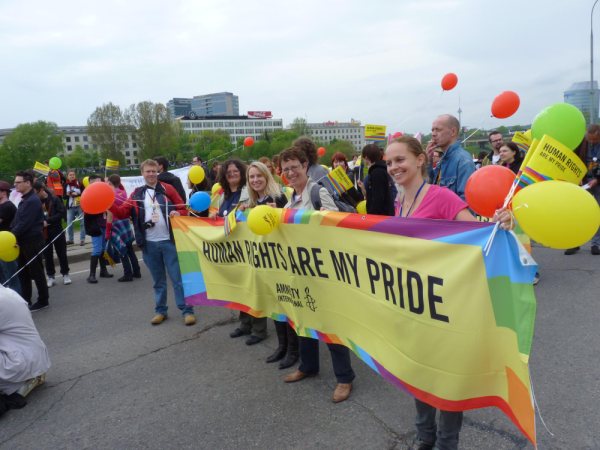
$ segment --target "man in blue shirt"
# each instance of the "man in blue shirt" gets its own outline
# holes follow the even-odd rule
[[[428,158],[432,161],[431,154],[436,147],[439,147],[444,153],[440,161],[432,171],[431,179],[431,183],[449,188],[464,200],[466,183],[471,174],[476,170],[472,155],[462,148],[461,143],[457,142],[458,135],[460,131],[460,124],[457,118],[448,114],[444,114],[435,119],[432,125],[432,137],[427,147]]]

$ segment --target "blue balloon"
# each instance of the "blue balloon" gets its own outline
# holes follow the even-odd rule
[[[190,198],[189,204],[191,209],[197,212],[203,212],[209,208],[211,202],[211,198],[207,192],[195,192]]]

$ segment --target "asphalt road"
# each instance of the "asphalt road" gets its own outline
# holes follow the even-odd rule
[[[248,348],[241,339],[232,339],[227,335],[235,326],[235,312],[217,308],[197,308],[198,325],[186,328],[171,302],[170,319],[160,326],[150,326],[153,308],[150,274],[143,267],[143,278],[132,283],[117,283],[115,278],[92,285],[85,283],[87,262],[72,263],[73,285],[51,288],[51,307],[34,315],[39,331],[48,346],[53,365],[49,372],[46,385],[33,391],[24,410],[10,411],[0,419],[0,449],[205,449],[315,449],[406,449],[414,437],[414,408],[412,398],[385,382],[358,359],[352,358],[357,377],[350,400],[336,405],[330,401],[335,382],[328,353],[322,345],[320,376],[290,385],[282,383],[283,372],[263,361],[276,345],[273,327],[269,324],[270,337],[263,343]],[[540,265],[541,281],[537,288],[538,310],[535,339],[530,364],[533,385],[541,414],[553,437],[537,418],[539,449],[600,449],[600,432],[596,405],[600,404],[599,331],[600,313],[600,257],[591,256],[587,247],[575,256],[562,256],[562,252],[535,247],[534,256]],[[467,412],[459,446],[464,449],[509,449],[534,448],[499,410],[491,408]]]

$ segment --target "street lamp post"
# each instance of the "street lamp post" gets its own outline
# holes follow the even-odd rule
[[[598,0],[595,0],[591,11],[590,20],[590,82],[590,124],[593,124],[595,117],[594,92],[593,84],[594,78],[593,72],[594,68],[593,59],[593,12]]]

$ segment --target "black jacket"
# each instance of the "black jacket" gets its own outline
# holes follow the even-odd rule
[[[49,235],[54,236],[62,232],[62,219],[66,220],[66,209],[62,199],[48,192],[48,197],[41,203],[45,206],[47,213],[46,221],[48,224],[48,231]]]
[[[395,190],[393,183],[387,172],[386,162],[382,161],[377,161],[370,166],[367,180],[365,186],[367,206],[367,213],[380,215],[395,216],[394,202]]]
[[[169,172],[161,172],[158,176],[158,180],[165,183],[169,184],[174,187],[177,192],[185,204],[187,200],[186,192],[181,182],[180,178],[173,174]]]
[[[16,236],[18,244],[32,240],[44,241],[42,232],[44,219],[44,214],[41,201],[33,189],[23,196],[18,206],[16,214],[11,225],[11,231]]]

